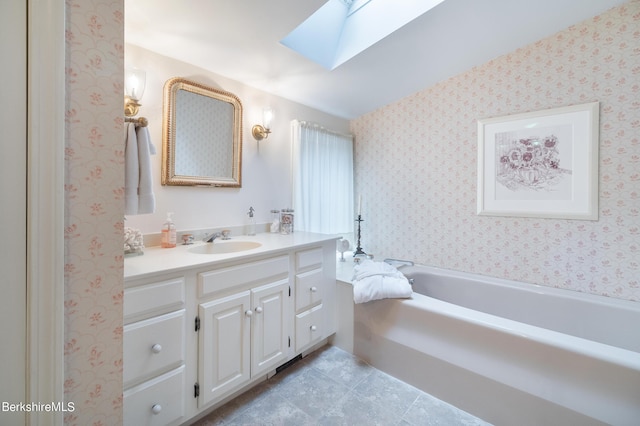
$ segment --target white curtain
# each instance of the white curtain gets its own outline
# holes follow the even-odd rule
[[[294,120],[292,124],[293,160],[293,195],[295,214],[295,229],[297,230],[330,234],[349,234],[353,232],[354,224],[353,158],[353,137],[328,130],[316,124]]]

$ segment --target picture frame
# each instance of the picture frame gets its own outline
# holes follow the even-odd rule
[[[598,220],[599,110],[599,101],[583,104],[499,117],[478,120],[478,170],[477,215],[590,220]]]

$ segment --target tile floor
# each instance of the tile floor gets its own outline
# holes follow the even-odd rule
[[[374,368],[345,351],[333,346],[325,346],[213,412],[207,417],[197,422],[196,426],[227,425],[346,425],[350,426],[365,425],[402,425],[489,425],[487,423],[431,396]]]

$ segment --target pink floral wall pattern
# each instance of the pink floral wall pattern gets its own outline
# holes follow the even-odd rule
[[[122,199],[124,179],[123,152],[122,70],[123,66],[123,0],[68,0],[66,38],[66,89],[67,109],[66,113],[65,188],[66,209],[65,239],[65,399],[75,404],[75,412],[65,414],[65,425],[113,425],[122,423],[122,323],[123,259],[122,238],[124,205]]]
[[[352,121],[352,130],[356,136],[356,186],[370,208],[364,212],[363,245],[366,251],[414,260],[431,265],[631,300],[640,301],[640,100],[640,1],[634,0],[594,18],[459,75]],[[599,221],[589,221],[476,216],[477,142],[476,119],[533,111],[593,101],[600,101],[600,138]]]

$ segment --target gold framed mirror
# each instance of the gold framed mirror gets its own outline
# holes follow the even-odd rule
[[[238,97],[233,94],[182,78],[178,77],[167,80],[164,87],[163,117],[162,185],[191,186],[241,187],[242,113],[242,105]]]

